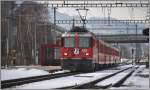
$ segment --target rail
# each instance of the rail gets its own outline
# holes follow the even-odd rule
[[[94,80],[90,82],[85,83],[80,85],[71,86],[59,88],[57,89],[85,89],[89,88],[93,87],[91,88],[96,87],[94,85],[99,82],[103,80],[107,79],[117,74],[129,69],[133,67],[129,67],[127,68],[114,73],[101,78]],[[118,85],[119,85],[119,83],[115,84]],[[119,81],[122,82],[124,81]],[[125,78],[127,78],[126,76]],[[131,74],[130,73],[130,75],[131,75]]]
[[[25,78],[21,78],[17,79],[7,80],[1,81],[1,87],[2,89],[7,88],[14,86],[21,85],[29,83],[36,82],[44,80],[57,78],[67,76],[78,74],[80,73],[78,72],[68,72],[64,73],[52,74],[37,76],[29,77]]]

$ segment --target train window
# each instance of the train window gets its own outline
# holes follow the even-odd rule
[[[68,38],[64,38],[64,47],[74,47],[74,42],[75,42],[73,37],[66,37]]]
[[[90,38],[84,37],[79,37],[78,47],[90,47]]]

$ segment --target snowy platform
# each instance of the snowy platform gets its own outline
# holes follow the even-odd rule
[[[18,69],[1,69],[1,80],[7,80],[21,78],[29,77],[34,76],[45,75],[50,73],[47,71],[35,69],[19,68],[16,68]]]
[[[21,68],[32,69],[36,69],[48,71],[51,72],[49,71],[60,70],[61,68],[61,66],[44,66],[36,65],[33,65],[29,66],[11,66],[7,68],[10,69],[17,69]]]
[[[1,80],[3,81],[4,80],[8,80],[21,78],[25,78],[35,76],[46,75],[51,73],[49,72],[44,70],[28,68],[15,68],[11,69],[1,69]],[[52,72],[52,74],[56,74],[61,73],[70,72],[67,70],[60,70],[62,71],[58,71]]]

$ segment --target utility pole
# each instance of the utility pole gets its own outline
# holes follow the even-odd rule
[[[120,50],[119,51],[120,59],[122,59],[122,50],[120,45],[119,48]],[[118,42],[117,45],[118,47]]]
[[[19,64],[22,64],[21,60],[20,62],[21,56],[21,50],[20,43],[21,45],[20,41],[21,37],[20,36],[21,24],[21,15],[18,15],[19,21],[19,25],[17,31],[17,45],[16,49],[17,53],[17,60]]]
[[[127,23],[127,36],[129,33],[129,23]]]
[[[134,57],[133,59],[134,52],[134,49],[133,48],[131,49],[132,55],[132,64],[133,66],[133,61]]]
[[[56,9],[58,8],[54,7],[54,28],[56,24]]]
[[[135,62],[136,64],[138,60],[136,59],[138,59],[137,55],[138,53],[137,48],[137,44],[136,42],[135,51]],[[136,25],[136,40],[137,38],[137,23]]]
[[[75,21],[73,17],[73,22],[72,27],[73,29],[75,27],[75,23],[74,20]]]
[[[149,44],[148,48],[149,46],[148,53],[149,53],[148,58],[149,65],[147,66],[150,66],[150,60],[149,62],[150,52],[149,54],[150,49],[150,45],[149,42],[150,44],[150,39],[149,40],[148,46]],[[148,0],[148,10],[150,10],[150,0]],[[149,21],[149,29],[150,27],[150,13],[148,13]],[[149,77],[149,81],[150,83],[150,79]],[[150,84],[149,82],[149,86],[150,88]],[[149,34],[149,39],[150,37],[150,36]]]
[[[37,38],[36,33],[36,22],[35,25],[35,32],[34,35],[35,33],[34,37],[35,39],[34,42],[35,44],[34,48],[35,46],[34,51],[35,63],[37,65],[38,65],[38,61],[37,50],[37,46],[36,48],[37,45],[36,36]]]
[[[56,28],[56,9],[58,8],[54,7],[54,28],[53,28],[55,32]],[[54,42],[56,45],[56,41],[53,37],[52,42]],[[52,29],[51,32],[52,34]]]
[[[6,52],[7,52],[7,65],[11,64],[9,63],[10,62],[10,57],[9,57],[10,55],[9,55],[9,45],[10,44],[9,41],[11,41],[9,40],[10,30],[9,29],[11,29],[9,28],[9,20],[8,19],[6,20],[7,21],[7,39],[6,39],[6,43],[8,44],[6,45]],[[7,17],[6,17],[7,18]]]

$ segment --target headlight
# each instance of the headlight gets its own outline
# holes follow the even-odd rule
[[[84,54],[87,56],[90,54],[88,53]]]
[[[65,56],[69,54],[65,53],[64,53]]]

